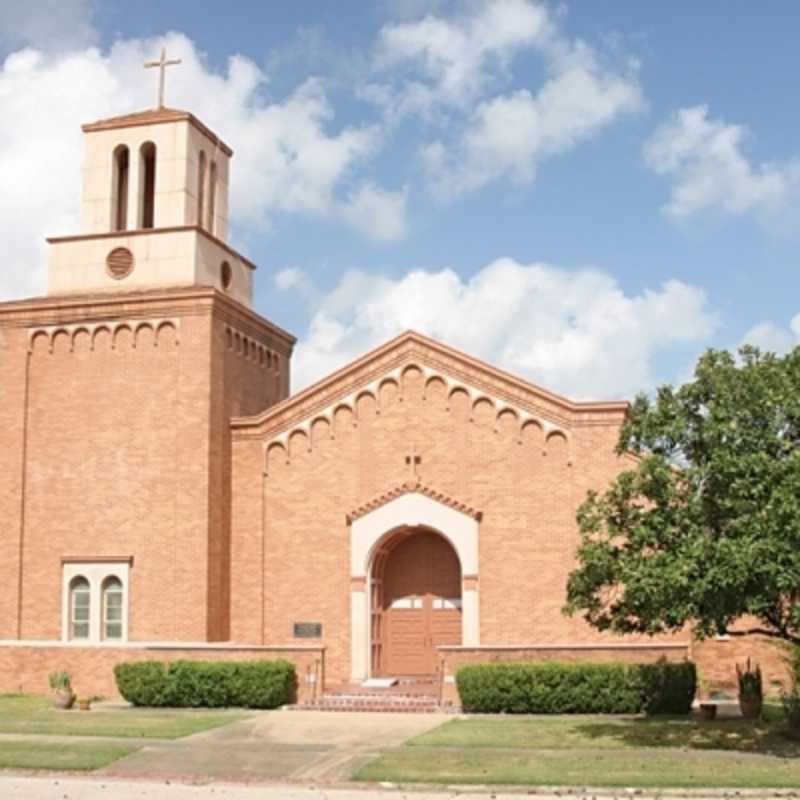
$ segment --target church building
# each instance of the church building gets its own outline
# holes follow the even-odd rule
[[[66,668],[80,694],[114,696],[113,665],[130,660],[286,658],[297,667],[299,700],[319,698],[329,687],[381,677],[438,681],[446,697],[454,697],[453,675],[462,664],[498,660],[645,661],[695,659],[706,679],[724,686],[734,681],[733,662],[749,652],[748,642],[693,642],[690,633],[649,638],[604,635],[561,612],[579,538],[575,512],[589,489],[601,490],[631,462],[614,451],[629,406],[624,402],[574,402],[410,330],[295,395],[290,392],[293,337],[252,308],[256,266],[227,244],[230,146],[189,112],[162,107],[86,124],[80,234],[50,239],[47,294],[0,305],[0,691],[46,691],[49,672]]]

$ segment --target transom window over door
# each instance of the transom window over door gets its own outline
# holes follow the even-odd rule
[[[91,624],[91,593],[89,581],[83,577],[75,577],[70,584],[70,608],[69,639],[80,640],[89,639]]]

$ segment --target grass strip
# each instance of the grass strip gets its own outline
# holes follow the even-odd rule
[[[91,771],[105,766],[139,749],[133,745],[108,744],[100,742],[96,743],[52,744],[47,743],[4,741],[0,745],[0,769],[21,769],[67,771]]]
[[[77,710],[63,711],[54,710],[51,699],[32,695],[0,695],[0,733],[17,734],[67,735],[136,738],[175,739],[229,724],[247,717],[249,713],[237,710],[148,709],[128,708],[82,712]]]

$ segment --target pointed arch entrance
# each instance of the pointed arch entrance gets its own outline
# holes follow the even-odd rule
[[[457,553],[446,539],[431,529],[406,527],[386,537],[381,543],[373,559],[371,575],[371,674],[381,676],[423,676],[435,674],[438,668],[438,647],[442,645],[460,645],[462,641],[462,603],[461,568]]]
[[[437,665],[430,668],[432,652],[437,657],[436,648],[452,638],[456,644],[473,647],[480,644],[479,604],[478,541],[481,513],[418,484],[412,487],[401,486],[349,515],[351,570],[351,679],[356,682],[380,674],[405,674],[433,674]],[[416,620],[404,611],[421,611]]]

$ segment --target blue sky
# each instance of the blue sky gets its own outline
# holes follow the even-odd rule
[[[796,77],[800,72],[800,7],[795,3],[578,1],[561,5],[523,0],[444,2],[413,0],[216,3],[36,0],[0,11],[0,115],[17,123],[0,133],[0,167],[16,180],[6,193],[6,230],[13,267],[0,280],[6,298],[43,291],[43,235],[76,231],[81,121],[151,105],[154,79],[138,65],[165,44],[186,62],[168,77],[168,104],[192,110],[232,144],[233,242],[260,265],[255,309],[299,336],[294,385],[304,385],[410,325],[556,390],[582,397],[624,396],[686,378],[698,353],[709,346],[734,348],[746,340],[777,351],[800,343],[800,153]]]

